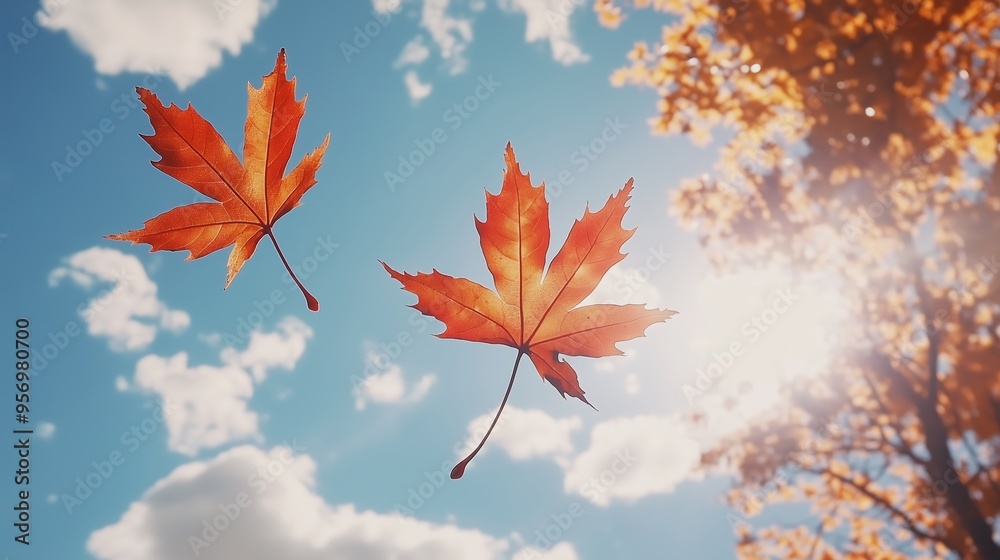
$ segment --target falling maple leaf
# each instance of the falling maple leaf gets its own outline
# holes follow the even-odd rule
[[[315,176],[329,142],[329,133],[322,145],[306,156],[288,175],[284,174],[305,108],[305,99],[295,101],[295,79],[287,80],[285,53],[283,48],[278,54],[274,71],[265,77],[260,90],[248,85],[249,96],[242,164],[214,127],[197,113],[190,104],[183,110],[172,104],[166,108],[151,91],[140,87],[136,90],[154,129],[154,135],[142,136],[162,158],[152,163],[156,168],[217,202],[201,202],[175,208],[145,222],[143,229],[105,236],[109,239],[151,244],[151,251],[189,251],[188,260],[195,259],[232,245],[225,288],[229,286],[245,262],[251,258],[258,243],[265,235],[270,238],[287,271],[303,293],[310,311],[318,311],[319,303],[304,287],[288,264],[273,233],[274,222],[300,203],[301,196],[316,183]]]
[[[451,471],[452,479],[461,478],[467,465],[485,443],[507,402],[521,358],[527,354],[540,375],[564,395],[576,397],[589,405],[573,368],[558,355],[597,357],[623,354],[615,343],[643,336],[646,327],[670,318],[676,311],[649,309],[637,304],[623,305],[600,304],[577,307],[589,296],[610,268],[625,258],[620,248],[636,230],[624,230],[621,225],[633,184],[632,179],[597,212],[586,211],[584,217],[573,224],[567,239],[543,275],[550,238],[548,208],[543,185],[533,187],[527,174],[522,174],[512,148],[508,142],[505,158],[507,168],[499,195],[487,194],[486,221],[475,220],[482,249],[497,289],[496,293],[475,282],[438,273],[401,274],[382,262],[389,274],[419,298],[414,308],[445,323],[446,328],[438,337],[507,345],[518,350],[507,390],[490,428],[477,448]]]

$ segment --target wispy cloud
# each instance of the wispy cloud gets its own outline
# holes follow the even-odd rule
[[[406,44],[393,65],[397,68],[405,68],[404,79],[410,97],[416,101],[431,94],[431,85],[419,83],[413,68],[426,64],[434,54],[448,75],[462,74],[468,67],[469,62],[466,53],[474,38],[473,25],[478,14],[487,8],[485,0],[462,3],[460,8],[450,0],[409,0],[406,4],[418,5],[420,32]],[[524,14],[526,21],[524,38],[526,42],[548,42],[552,58],[560,64],[569,65],[587,62],[589,58],[575,42],[570,23],[572,15],[583,3],[560,0],[497,0],[498,8],[509,13]],[[385,13],[397,11],[401,1],[383,0],[372,0],[375,10]]]
[[[430,49],[424,43],[423,38],[418,36],[407,43],[394,64],[394,66],[398,68],[410,65],[418,65],[424,62],[430,56]]]
[[[358,380],[354,388],[355,408],[363,411],[369,403],[385,405],[392,404],[403,404],[419,402],[426,396],[438,378],[433,374],[424,374],[417,381],[408,383],[401,368],[398,364],[390,363],[383,367],[371,372],[362,379]],[[379,364],[379,355],[372,347],[372,342],[365,342],[365,364]]]
[[[422,83],[414,70],[408,70],[404,77],[404,82],[411,100],[418,102],[431,94],[432,86],[428,84]]]

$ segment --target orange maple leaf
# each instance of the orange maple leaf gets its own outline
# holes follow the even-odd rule
[[[643,336],[646,327],[670,318],[676,311],[649,309],[637,304],[623,305],[600,304],[577,307],[590,295],[610,268],[625,258],[620,249],[636,230],[624,230],[621,224],[633,184],[632,179],[596,213],[587,209],[583,218],[574,223],[564,244],[543,275],[550,238],[548,207],[543,186],[533,187],[527,174],[521,173],[512,148],[508,142],[505,158],[507,168],[499,195],[487,194],[486,221],[476,221],[481,247],[496,286],[496,292],[468,279],[451,277],[438,272],[413,274],[401,273],[382,263],[389,274],[419,298],[414,308],[445,323],[445,330],[438,337],[507,345],[518,350],[506,393],[491,426],[479,446],[453,469],[451,478],[461,478],[467,465],[487,440],[507,401],[521,357],[527,354],[540,375],[564,395],[576,397],[589,405],[573,368],[558,355],[597,357],[623,354],[615,343]]]
[[[248,85],[249,96],[242,164],[215,128],[189,105],[183,110],[173,104],[166,108],[153,93],[143,87],[136,90],[154,129],[154,134],[143,138],[162,158],[151,163],[158,169],[217,202],[201,202],[175,208],[146,221],[142,229],[105,237],[109,239],[151,244],[151,251],[189,251],[188,260],[196,259],[226,247],[233,246],[228,262],[227,288],[265,235],[270,238],[287,270],[304,295],[310,310],[318,311],[319,303],[305,288],[289,266],[273,233],[274,222],[300,203],[301,196],[316,183],[315,176],[329,142],[329,133],[322,145],[306,156],[288,175],[284,174],[305,108],[306,98],[295,101],[295,79],[286,80],[285,52],[283,48],[278,54],[274,71],[265,77],[260,90]]]

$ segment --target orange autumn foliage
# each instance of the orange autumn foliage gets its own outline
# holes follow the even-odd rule
[[[1000,50],[996,46],[1000,7],[996,1],[808,0],[635,0],[639,11],[623,10],[613,0],[596,0],[595,9],[606,26],[664,11],[662,33],[650,42],[639,41],[611,83],[651,88],[658,97],[651,123],[655,133],[687,134],[704,143],[715,129],[725,129],[717,170],[680,185],[671,207],[680,222],[696,231],[718,269],[777,264],[839,279],[855,319],[838,335],[841,343],[824,377],[790,384],[786,407],[763,416],[743,434],[719,445],[704,455],[705,466],[730,465],[740,472],[729,498],[736,508],[781,474],[793,473],[765,502],[797,502],[809,505],[813,514],[790,526],[760,526],[753,518],[742,526],[736,547],[743,558],[1000,558],[995,528],[1000,521],[1000,284],[996,242],[1000,241],[1000,120]]]
[[[506,345],[518,349],[515,371],[522,355],[528,355],[539,374],[565,396],[572,396],[588,403],[575,372],[559,355],[595,357],[622,355],[615,343],[642,336],[647,327],[670,318],[676,311],[647,309],[642,305],[580,304],[591,294],[611,267],[626,258],[620,249],[636,230],[624,230],[622,222],[633,183],[632,179],[597,212],[586,211],[582,219],[575,221],[562,248],[557,252],[544,274],[550,239],[549,210],[543,185],[533,186],[528,175],[522,173],[509,143],[504,154],[507,167],[499,194],[487,194],[486,220],[475,220],[484,257],[496,284],[496,293],[473,281],[436,272],[412,274],[400,273],[383,263],[388,273],[419,299],[412,307],[446,324],[439,337]],[[460,477],[467,460],[453,473],[453,478]]]
[[[154,129],[153,135],[143,137],[162,158],[152,164],[160,170],[217,202],[201,202],[175,208],[145,222],[143,229],[106,236],[110,239],[151,244],[151,251],[189,251],[189,259],[196,259],[231,245],[226,284],[227,288],[265,235],[271,239],[289,273],[306,298],[309,309],[318,311],[318,301],[304,288],[287,263],[273,234],[273,227],[277,220],[298,205],[303,194],[316,184],[315,176],[329,142],[329,134],[321,146],[308,155],[286,176],[285,172],[305,108],[305,99],[295,101],[295,80],[286,80],[285,52],[283,48],[279,53],[274,70],[264,78],[260,90],[248,85],[249,96],[242,164],[215,128],[191,107],[181,109],[175,105],[165,107],[153,93],[143,87],[136,90]]]

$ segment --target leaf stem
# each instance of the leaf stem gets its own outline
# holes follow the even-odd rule
[[[265,231],[267,235],[271,240],[281,260],[289,274],[300,290],[305,298],[309,309],[315,312],[319,310],[319,302],[303,285],[297,277],[287,261],[272,231],[268,227]]]
[[[516,358],[505,394],[498,410],[487,432],[477,447],[464,459],[453,468],[450,475],[451,479],[458,479],[462,477],[469,462],[474,458],[484,445],[496,425],[499,418],[506,404],[512,389],[519,363],[524,354],[524,350],[519,350],[518,354]]]

